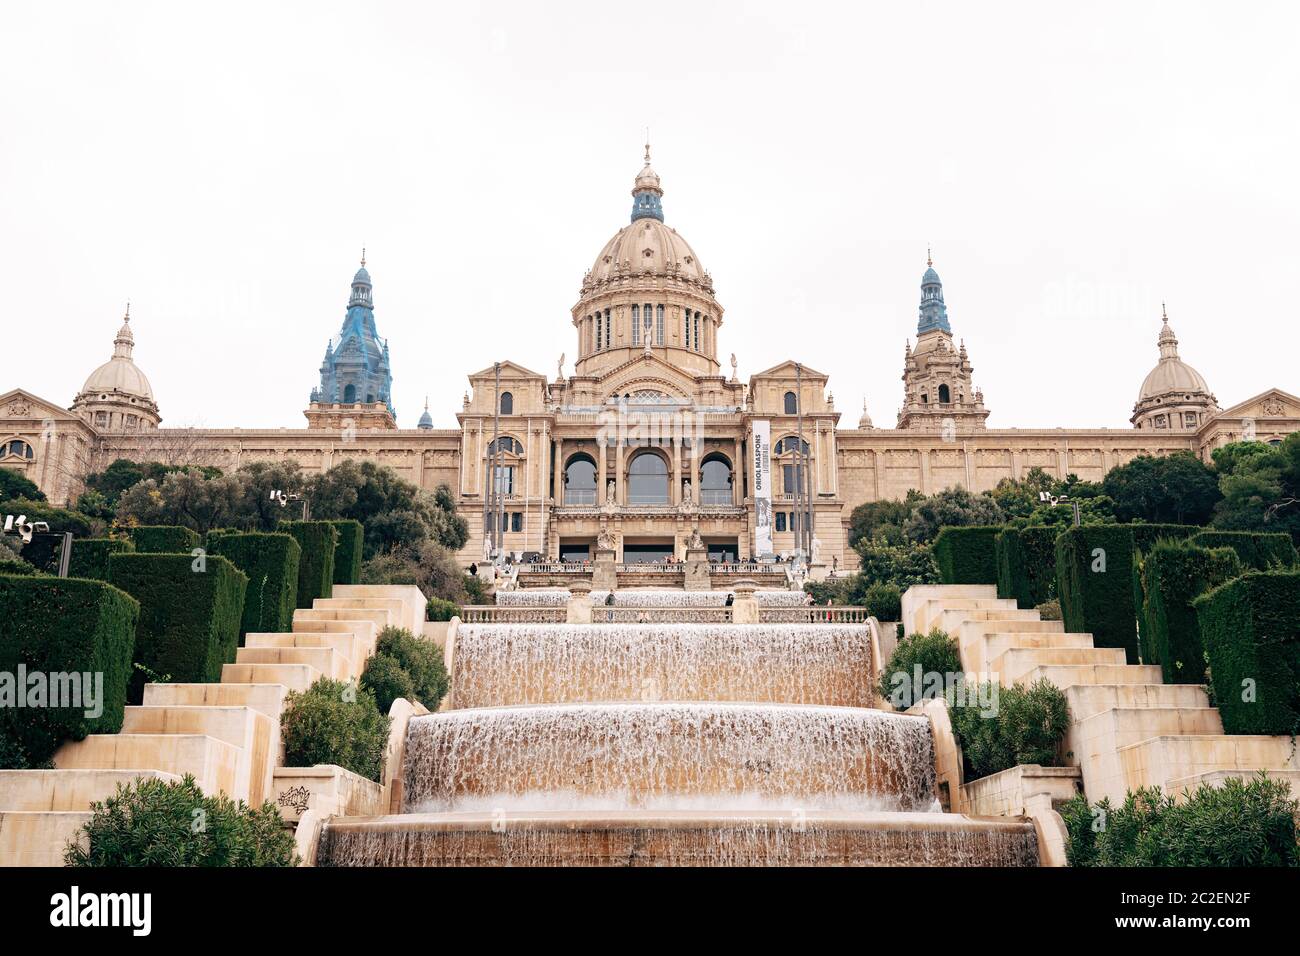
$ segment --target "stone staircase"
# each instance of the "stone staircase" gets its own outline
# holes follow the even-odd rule
[[[54,757],[54,770],[0,771],[0,865],[61,866],[64,848],[90,818],[90,804],[113,795],[118,785],[144,776],[176,781],[189,772],[206,793],[220,793],[256,806],[272,796],[274,774],[282,762],[280,720],[288,691],[304,691],[323,675],[345,681],[359,678],[383,628],[398,625],[420,635],[424,628],[425,598],[416,587],[337,585],[332,598],[315,600],[313,608],[295,611],[291,633],[249,633],[234,662],[224,665],[220,684],[147,684],[141,706],[127,706],[121,733],[93,735],[64,745]]]
[[[1014,601],[997,598],[995,586],[961,585],[913,586],[903,597],[903,618],[907,634],[938,627],[957,637],[965,670],[990,675],[1004,686],[1046,679],[1065,691],[1072,719],[1064,744],[1070,764],[1079,766],[1088,800],[1122,801],[1128,790],[1154,785],[1175,796],[1204,782],[1216,783],[1230,776],[1249,776],[1259,770],[1289,782],[1294,793],[1300,794],[1300,759],[1289,737],[1228,735],[1203,686],[1164,684],[1159,666],[1126,664],[1123,650],[1093,647],[1092,635],[1066,633],[1061,621],[1041,621],[1037,611],[1017,609]]]

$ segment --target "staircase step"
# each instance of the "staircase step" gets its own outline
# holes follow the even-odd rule
[[[58,867],[64,865],[64,853],[67,846],[91,819],[90,811],[5,811],[0,811],[0,867]]]
[[[230,796],[256,806],[266,798],[278,752],[271,748],[278,747],[278,730],[267,716],[249,707],[241,706],[197,706],[166,705],[162,706],[127,706],[121,734],[203,734],[225,742],[239,749],[238,775]]]
[[[1003,685],[1009,685],[1021,680],[1028,673],[1039,666],[1056,664],[1069,665],[1087,664],[1098,665],[1123,665],[1126,659],[1124,650],[1120,648],[1011,648],[989,662],[989,669],[1000,676]]]
[[[1219,770],[1200,773],[1167,781],[1165,787],[1166,794],[1181,798],[1196,791],[1201,785],[1220,786],[1228,779],[1240,779],[1248,782],[1256,776],[1259,771],[1229,770]],[[1289,785],[1293,797],[1300,798],[1300,769],[1276,769],[1263,768],[1269,779],[1280,781]]]
[[[1163,678],[1161,667],[1154,665],[1090,665],[1067,665],[1039,664],[1027,671],[1021,679],[1024,684],[1031,684],[1044,677],[1063,690],[1073,686],[1091,686],[1117,684],[1131,685],[1159,683]]]
[[[140,778],[154,778],[175,782],[179,777],[161,771],[40,769],[36,770],[0,770],[0,812],[19,811],[27,812],[68,811],[87,811],[93,802],[101,802],[114,795],[120,785],[127,785]]]
[[[407,606],[401,616],[400,625],[418,635],[426,617],[427,600],[418,587],[411,585],[334,585],[331,595],[335,598],[382,598],[386,599],[397,598]]]
[[[287,692],[285,684],[277,683],[155,683],[145,684],[143,702],[145,706],[238,706],[249,707],[267,716],[278,726]]]
[[[1204,686],[1184,684],[1130,683],[1126,684],[1075,684],[1064,688],[1073,721],[1078,722],[1111,708],[1207,708],[1211,705]]]
[[[1032,632],[982,633],[977,641],[972,641],[962,647],[963,664],[967,670],[984,671],[989,663],[1012,648],[1032,649],[1093,648],[1093,635],[1084,633]]]
[[[270,664],[305,664],[336,680],[346,680],[350,675],[352,661],[328,647],[249,647],[245,646],[237,651],[235,664],[265,665]]]
[[[1118,754],[1127,789],[1154,785],[1165,790],[1172,781],[1219,771],[1243,771],[1252,773],[1260,769],[1300,770],[1300,758],[1292,739],[1286,736],[1217,734],[1213,735],[1167,735],[1155,737],[1121,748]]]
[[[250,633],[245,636],[245,648],[329,648],[348,661],[348,676],[360,676],[366,660],[373,652],[373,646],[368,646],[365,639],[349,633],[298,633]]]
[[[313,624],[320,622],[360,622],[372,624],[379,630],[389,626],[390,612],[376,609],[347,609],[324,608],[320,609],[299,609],[294,612],[293,630],[317,631],[317,627],[299,628],[299,624],[309,622]]]
[[[222,684],[259,684],[274,683],[281,684],[290,691],[304,692],[323,675],[314,667],[304,664],[255,664],[227,663],[222,666]]]
[[[1071,723],[1063,745],[1081,768],[1084,788],[1091,802],[1109,797],[1113,803],[1123,800],[1126,792],[1125,774],[1119,755],[1120,748],[1163,735],[1218,735],[1224,732],[1217,709],[1211,708],[1112,708]]]
[[[60,747],[53,760],[59,769],[99,769],[160,770],[180,776],[190,772],[205,793],[214,794],[220,792],[232,795],[236,792],[239,773],[240,751],[238,747],[204,734],[107,734],[87,736],[83,741],[70,742]]]

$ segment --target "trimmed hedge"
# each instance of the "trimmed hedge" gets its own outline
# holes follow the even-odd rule
[[[1289,735],[1300,732],[1300,571],[1280,572],[1250,572],[1198,597],[1193,603],[1209,663],[1216,702],[1227,733]]]
[[[312,608],[315,598],[331,598],[334,578],[335,553],[338,540],[338,532],[330,521],[288,521],[279,523],[278,530],[292,535],[301,547],[296,607],[301,608]]]
[[[189,554],[194,549],[200,546],[201,539],[197,533],[188,528],[177,526],[139,526],[130,530],[135,549],[138,553],[148,553]]]
[[[1068,529],[1059,535],[1055,544],[1057,587],[1066,632],[1092,633],[1095,647],[1123,648],[1129,664],[1138,663],[1138,655],[1133,580],[1133,540],[1129,527],[1121,525],[1092,525]]]
[[[1138,523],[1125,526],[1131,531],[1134,549],[1140,552],[1149,551],[1159,540],[1184,540],[1204,530],[1201,526],[1194,525],[1164,524],[1157,523],[1149,524]]]
[[[998,580],[998,569],[995,544],[997,536],[1003,529],[999,526],[976,526],[972,527],[942,527],[932,545],[932,551],[943,584],[996,584]]]
[[[208,538],[208,553],[225,557],[248,577],[249,583],[245,596],[240,638],[249,633],[287,632],[291,630],[293,615],[296,605],[301,548],[291,535],[283,533],[222,533]]]
[[[47,576],[47,572],[43,571],[25,560],[0,554],[0,575],[29,576]]]
[[[360,583],[364,530],[360,522],[353,519],[335,520],[330,522],[338,533],[337,545],[334,558],[333,584],[352,585]]]
[[[30,674],[102,674],[102,686],[93,689],[103,697],[88,708],[89,697],[82,697],[80,707],[17,707],[6,696],[32,689],[0,684],[0,739],[8,756],[0,766],[38,767],[48,762],[64,739],[81,740],[89,733],[115,733],[121,729],[141,605],[127,594],[103,582],[45,577],[0,576],[0,673],[16,676],[20,664]],[[96,716],[86,717],[87,710],[101,710]]]
[[[222,664],[235,662],[248,578],[225,557],[209,555],[196,559],[187,554],[116,553],[109,557],[110,582],[135,597],[141,606],[134,661],[158,677],[177,682],[215,683],[221,679]],[[142,699],[147,674],[137,671],[132,680],[129,697],[134,704]]]
[[[1205,656],[1196,615],[1191,603],[1197,596],[1241,574],[1243,569],[1236,553],[1228,548],[1206,549],[1184,541],[1162,541],[1153,547],[1143,562],[1143,583],[1145,598],[1142,638],[1144,662],[1161,664],[1165,683],[1203,683],[1205,676]]]
[[[1297,551],[1288,533],[1261,533],[1234,531],[1203,531],[1192,538],[1192,543],[1204,548],[1232,548],[1244,564],[1250,568],[1261,571],[1273,570],[1278,567],[1291,568],[1297,564]]]
[[[1055,543],[1059,528],[1033,526],[1022,528],[1003,528],[995,538],[995,551],[998,569],[997,585],[999,598],[1014,598],[1021,609],[1034,607],[1056,598],[1055,556]]]
[[[74,539],[70,561],[69,577],[108,581],[108,558],[111,553],[134,552],[135,548],[133,541],[125,538],[91,538],[87,539]]]

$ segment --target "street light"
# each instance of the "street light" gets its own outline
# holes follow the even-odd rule
[[[1062,502],[1069,501],[1072,507],[1073,517],[1073,526],[1078,528],[1081,524],[1081,515],[1079,503],[1076,500],[1070,499],[1068,495],[1055,496],[1046,491],[1039,491],[1039,500],[1043,503],[1048,503],[1053,507]]]
[[[309,512],[309,502],[306,497],[297,493],[287,493],[282,490],[271,490],[269,496],[269,500],[276,503],[281,507],[287,507],[288,503],[292,501],[301,501],[302,505],[302,519],[304,522],[308,520]]]

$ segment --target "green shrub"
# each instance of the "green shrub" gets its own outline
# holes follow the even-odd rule
[[[1044,677],[1027,688],[1020,684],[1005,688],[990,684],[980,685],[974,700],[966,699],[970,687],[957,688],[949,699],[950,717],[955,738],[961,748],[968,779],[977,779],[1021,764],[1060,765],[1059,749],[1070,722],[1066,694]],[[996,706],[986,708],[975,701],[996,701]]]
[[[1205,676],[1205,656],[1196,615],[1191,603],[1198,595],[1242,574],[1241,564],[1235,552],[1227,548],[1208,550],[1183,541],[1159,541],[1145,556],[1142,563],[1143,586],[1145,597],[1142,637],[1144,662],[1161,664],[1165,683],[1203,683]]]
[[[1219,709],[1225,730],[1231,734],[1295,734],[1300,728],[1300,571],[1282,572],[1251,572],[1222,585],[1193,600],[1203,644],[1209,664],[1216,705]]]
[[[92,816],[82,832],[87,839],[84,847],[76,840],[69,846],[64,857],[68,867],[289,867],[297,863],[294,838],[286,828],[276,807],[270,801],[255,810],[222,794],[207,796],[197,785],[191,774],[176,782],[147,777],[119,787],[115,795],[92,805]],[[202,826],[194,826],[201,814]]]
[[[27,576],[47,576],[47,573],[21,558],[6,556],[0,553],[0,575]]]
[[[1139,552],[1148,552],[1159,540],[1185,540],[1204,530],[1201,526],[1193,525],[1154,523],[1150,524],[1137,523],[1125,526],[1130,530],[1134,549]]]
[[[996,538],[1002,529],[998,526],[977,526],[973,527],[943,527],[931,545],[937,567],[943,584],[996,584],[998,580],[998,565],[996,553]]]
[[[1095,647],[1123,648],[1128,664],[1137,663],[1136,613],[1133,583],[1134,563],[1131,531],[1127,525],[1093,525],[1067,529],[1056,540],[1056,570],[1058,593],[1066,632],[1092,633]]]
[[[948,676],[963,673],[957,640],[935,627],[928,634],[914,633],[899,640],[879,678],[878,693],[898,710],[905,710],[921,699],[943,696]],[[935,674],[945,680],[936,680]],[[918,687],[918,672],[921,680]]]
[[[301,547],[296,607],[301,608],[312,608],[315,598],[331,598],[334,575],[334,565],[338,534],[333,524],[327,521],[292,521],[279,523],[278,530],[292,535]]]
[[[136,552],[149,553],[188,554],[200,546],[201,539],[197,533],[188,528],[177,526],[140,526],[129,529]]]
[[[1063,620],[1060,602],[1059,599],[1053,599],[1037,606],[1035,609],[1039,612],[1040,620],[1047,621],[1059,621]]]
[[[998,596],[1016,600],[1018,606],[1024,608],[1035,607],[1055,598],[1055,542],[1059,528],[1032,526],[1023,528],[1008,527],[1001,530],[995,538]]]
[[[235,661],[248,578],[227,559],[213,554],[194,558],[187,554],[117,553],[109,557],[109,581],[137,599],[141,607],[135,645],[136,676],[132,679],[129,698],[134,704],[141,701],[147,674],[152,673],[177,682],[218,683],[223,664]]]
[[[321,677],[305,692],[290,692],[281,720],[286,767],[306,767],[324,764],[337,765],[376,782],[381,778],[390,722],[389,717],[378,710],[374,695],[368,690],[349,683]]]
[[[240,638],[249,633],[287,632],[291,630],[297,595],[301,549],[293,536],[282,533],[210,533],[207,539],[209,552],[229,559],[249,579],[240,629]]]
[[[428,599],[426,607],[426,620],[440,622],[450,621],[453,616],[459,616],[461,612],[461,607],[454,602],[435,597]]]
[[[901,592],[897,586],[883,582],[877,582],[870,585],[866,590],[863,600],[863,606],[867,609],[867,613],[882,622],[900,621],[902,616],[901,607]]]
[[[441,649],[431,641],[417,637],[405,629],[389,627],[380,632],[375,653],[371,658],[361,679],[361,685],[373,691],[381,713],[387,713],[393,701],[400,697],[420,702],[431,711],[436,710],[447,690],[449,681]],[[408,677],[405,682],[395,676],[393,663]]]
[[[133,540],[125,538],[90,538],[86,539],[74,539],[69,568],[69,577],[108,581],[108,556],[113,553],[130,552],[135,550]]]
[[[1192,538],[1192,543],[1204,548],[1233,548],[1243,564],[1252,569],[1262,571],[1295,567],[1297,563],[1297,551],[1288,533],[1261,533],[1234,531],[1203,531]]]
[[[463,578],[463,587],[468,596],[467,603],[471,605],[485,605],[490,603],[489,598],[488,587],[480,576],[464,573]]]
[[[14,707],[0,683],[0,738],[9,742],[0,768],[23,768],[44,765],[65,739],[79,740],[91,733],[114,733],[121,729],[141,606],[130,596],[103,582],[42,576],[0,576],[0,674],[16,675],[21,665],[29,673],[42,672],[48,681],[55,674],[102,674],[102,686],[92,689],[103,696],[90,707],[90,698],[83,696],[80,707]],[[86,717],[87,711],[100,710],[96,716]]]
[[[1155,787],[1129,792],[1120,808],[1113,808],[1108,799],[1091,806],[1081,794],[1060,808],[1067,832],[1067,859],[1072,867],[1223,867],[1300,866],[1300,848],[1297,844],[1297,817],[1300,807],[1285,782],[1269,779],[1262,774],[1247,781],[1230,777],[1219,787],[1204,784],[1180,803]]]
[[[873,539],[860,541],[857,549],[860,559],[859,575],[867,582],[882,582],[894,584],[904,591],[913,585],[939,583],[940,575],[931,548],[923,545],[908,543],[897,545],[890,545]]]
[[[364,529],[360,522],[352,519],[336,520],[330,522],[338,533],[337,545],[334,558],[333,584],[352,585],[360,583],[363,551]]]

